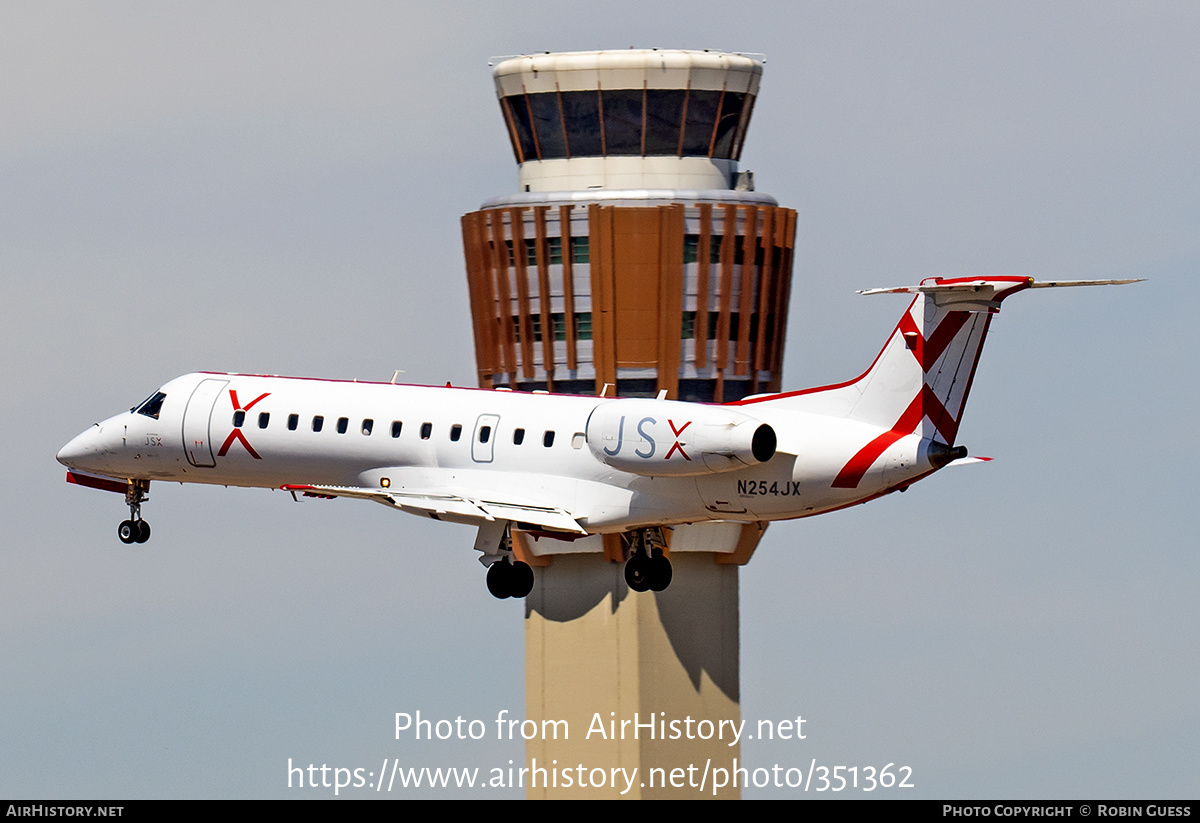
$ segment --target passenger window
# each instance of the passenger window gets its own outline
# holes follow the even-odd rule
[[[551,430],[547,430],[544,435],[543,440],[543,445],[548,448],[553,446],[555,436],[555,432]]]
[[[524,428],[518,428],[514,430],[513,439],[513,443],[516,445],[521,445],[523,442],[525,434]]]
[[[491,432],[491,426],[481,426],[479,433],[479,443],[485,444],[489,441]]]
[[[258,421],[258,427],[261,429],[265,429],[269,426],[270,412],[263,412],[259,414]]]
[[[451,428],[450,433],[450,437],[451,441],[455,442],[459,441],[462,432],[462,428],[461,424],[454,424]]]
[[[246,414],[244,410],[238,410],[234,412],[233,419],[233,426],[236,428],[241,428],[244,423]]]
[[[340,417],[337,422],[337,432],[340,434],[345,434],[348,429],[348,417]]]
[[[313,416],[312,427],[313,432],[320,432],[323,427],[323,416]]]
[[[432,431],[432,423],[428,422],[422,424],[420,432],[421,439],[426,440],[430,438]]]
[[[362,435],[371,435],[373,428],[373,419],[364,419],[362,422]]]
[[[399,438],[401,433],[402,427],[402,421],[393,421],[391,427],[391,436],[394,438]]]
[[[288,420],[287,428],[291,431],[295,431],[298,426],[298,414],[294,413],[289,415]]]

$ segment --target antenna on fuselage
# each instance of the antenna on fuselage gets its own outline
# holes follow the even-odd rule
[[[397,369],[398,370],[394,370],[390,383],[394,385],[396,382],[399,375],[405,371]]]

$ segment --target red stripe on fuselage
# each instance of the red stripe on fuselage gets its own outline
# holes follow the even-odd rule
[[[912,432],[920,422],[922,415],[922,402],[923,393],[914,399],[893,427],[870,441],[849,460],[831,484],[835,488],[856,488],[868,469],[888,447],[901,438]]]
[[[857,488],[864,475],[888,447],[903,437],[916,431],[923,419],[928,417],[947,444],[953,444],[956,436],[959,423],[951,415],[930,387],[925,384],[919,396],[912,401],[892,428],[873,439],[857,452],[845,465],[831,485],[835,488]]]

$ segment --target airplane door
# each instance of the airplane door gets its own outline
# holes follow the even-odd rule
[[[192,392],[185,410],[182,429],[182,439],[184,450],[191,465],[198,467],[215,467],[215,460],[210,433],[210,421],[215,404],[229,381],[211,378],[202,380]]]
[[[483,414],[478,417],[472,440],[472,459],[478,463],[492,463],[494,456],[494,445],[498,429],[499,416],[494,414]]]

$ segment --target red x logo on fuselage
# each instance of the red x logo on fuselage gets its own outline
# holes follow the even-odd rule
[[[256,452],[245,437],[239,424],[230,433],[219,450],[218,456],[223,457],[227,454],[232,444],[236,441],[240,442],[254,459],[262,459],[260,455]],[[267,397],[270,393],[263,393],[244,407],[240,405],[236,390],[230,389],[229,392],[234,411],[247,412],[257,403]]]
[[[679,441],[680,436],[686,428],[690,425],[692,421],[688,421],[684,423],[677,430],[673,421],[669,419],[668,423],[676,439],[675,443],[671,447],[668,451],[664,459],[670,459],[671,455],[677,450],[682,455],[685,460],[691,461],[691,457],[687,455]]]

